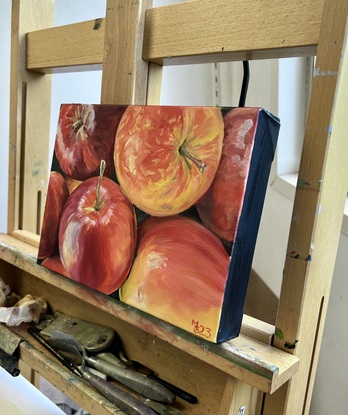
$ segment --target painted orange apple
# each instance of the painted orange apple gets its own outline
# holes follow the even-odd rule
[[[230,242],[234,241],[236,236],[239,219],[241,214],[250,166],[256,128],[260,109],[256,108],[235,108],[227,113],[224,118],[225,130],[225,135],[220,164],[212,185],[209,189],[196,205],[199,215],[203,223],[220,238]]]
[[[59,231],[59,249],[61,261],[66,271],[67,276],[77,281],[106,294],[110,294],[117,290],[127,277],[134,257],[136,242],[136,219],[133,206],[124,195],[118,185],[110,179],[102,177],[103,167],[100,176],[88,179],[78,186],[67,199],[64,210],[61,217]]]
[[[46,205],[41,233],[40,244],[38,252],[38,258],[42,259],[52,255],[58,252],[58,235],[59,223],[65,202],[69,195],[68,188],[64,178],[59,172],[51,171],[50,174],[49,184],[47,194]]]
[[[105,175],[110,178],[114,172],[113,162],[112,157],[116,130],[121,117],[126,107],[113,105],[93,105],[71,104],[63,104],[61,107],[57,130],[55,145],[55,153],[61,168],[66,175],[78,180],[84,180],[99,174],[99,167],[101,159],[106,160],[106,168]]]
[[[119,291],[121,300],[126,303],[182,328],[200,335],[213,341],[216,337],[227,276],[229,257],[220,240],[211,232],[202,225],[191,218],[178,215],[172,217],[158,218],[152,217],[146,220],[139,228],[137,253],[129,276]]]
[[[188,107],[144,106],[129,106],[122,117],[116,135],[114,157],[117,178],[124,192],[132,203],[145,212],[154,216],[165,216],[177,214],[191,207],[209,188],[214,178],[220,161],[224,131],[221,110],[216,107]]]

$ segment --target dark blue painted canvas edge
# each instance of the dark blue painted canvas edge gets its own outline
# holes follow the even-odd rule
[[[271,165],[274,157],[280,126],[279,119],[263,109],[259,109],[258,120],[250,166],[242,210],[238,226],[236,238],[231,249],[231,259],[229,267],[217,339],[218,343],[229,340],[238,336],[240,331],[243,315],[243,310],[259,226],[268,182]]]

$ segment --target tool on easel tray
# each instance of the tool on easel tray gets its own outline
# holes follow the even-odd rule
[[[55,348],[48,344],[46,340],[41,335],[39,331],[32,327],[27,330],[34,337],[52,353],[58,358],[61,363],[62,363],[71,371],[76,375],[86,380],[106,398],[117,406],[129,415],[157,415],[150,407],[115,385],[91,373],[85,366],[84,361],[81,369],[78,368],[62,356]]]
[[[169,405],[173,403],[175,399],[175,395],[168,389],[162,385],[128,368],[119,361],[111,363],[98,357],[88,355],[81,343],[72,336],[59,330],[54,330],[48,343],[61,350],[64,349],[69,352],[76,355],[82,359],[85,363],[94,368],[125,385],[131,389],[150,399],[164,403]]]
[[[155,399],[159,401],[166,403],[173,399],[173,394],[178,397],[192,404],[197,403],[197,397],[178,387],[156,376],[154,371],[141,363],[128,359],[125,354],[120,336],[112,328],[100,325],[76,318],[60,312],[56,312],[54,316],[38,325],[42,335],[48,340],[52,340],[53,333],[59,331],[73,336],[84,348],[87,354],[94,354],[90,358],[90,363],[92,366],[96,359],[106,361],[117,367],[117,375],[123,377],[127,375],[127,383],[124,383],[120,378],[113,377],[117,380],[147,397],[154,400],[152,391],[150,394],[144,393],[145,390],[150,391],[149,385],[152,385],[154,390],[160,393],[164,394],[164,399]],[[81,360],[76,353],[72,353],[70,348],[70,358]],[[115,371],[110,374],[102,372],[112,377]],[[61,342],[59,347],[63,347],[63,342]],[[132,375],[130,375],[130,369],[132,369]],[[64,350],[64,352],[69,352],[69,350]],[[125,368],[129,371],[124,372]],[[65,349],[69,348],[65,345]]]
[[[115,364],[121,361],[125,366],[141,373],[145,375],[149,378],[161,384],[166,387],[170,390],[177,396],[182,399],[192,404],[198,403],[197,397],[178,387],[156,376],[154,371],[150,368],[137,361],[131,360],[127,357],[124,351],[121,339],[116,332],[113,344],[117,351],[118,356],[117,357],[113,354],[109,352],[100,352],[96,354],[97,357]]]

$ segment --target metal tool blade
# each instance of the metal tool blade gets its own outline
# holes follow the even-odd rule
[[[87,354],[83,346],[72,336],[54,329],[51,333],[50,343],[55,345],[55,347],[62,348],[71,352],[75,349],[82,354],[83,358],[87,364],[95,368],[101,372],[114,379],[133,390],[152,400],[161,402],[167,404],[172,404],[175,400],[175,395],[169,389],[155,381],[145,376],[125,367],[121,362],[111,363],[99,358]]]
[[[130,367],[137,371],[139,367],[140,373],[145,374],[149,378],[163,385],[177,396],[186,401],[192,404],[196,404],[198,401],[197,397],[182,389],[177,386],[170,383],[156,376],[153,370],[138,362],[134,361],[128,359],[123,351],[122,352],[123,360],[118,359],[116,356],[109,352],[101,352],[96,354],[97,357],[104,360],[118,365],[122,365],[125,367]]]
[[[36,329],[27,331],[33,335],[43,345],[71,371],[79,376],[81,376],[85,379],[107,399],[129,415],[156,415],[156,413],[148,406],[128,393],[111,383],[106,381],[84,369],[81,371],[64,360],[66,359],[60,355],[59,351],[54,348],[50,345],[46,341]]]
[[[54,315],[54,317],[41,331],[42,336],[48,339],[52,336],[52,331],[57,330],[71,335],[79,341],[88,352],[95,353],[104,350],[111,345],[115,337],[115,333],[113,329],[109,327],[89,322],[66,314],[58,311]]]

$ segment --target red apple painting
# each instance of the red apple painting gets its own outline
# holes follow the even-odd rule
[[[222,156],[218,170],[212,185],[197,204],[198,211],[203,224],[213,231],[218,237],[229,242],[234,242],[242,209],[250,165],[259,110],[252,108],[237,108],[224,116],[225,132],[225,136]]]
[[[120,298],[124,302],[154,315],[164,320],[168,321],[175,316],[176,324],[187,331],[199,331],[202,336],[208,339],[216,337],[219,323],[229,261],[229,257],[221,241],[206,228],[195,220],[182,216],[171,216],[164,218],[149,218],[142,225],[138,233],[139,241],[136,257],[130,275],[120,290]]]
[[[223,122],[221,111],[217,108],[210,108],[129,106],[122,117],[117,133],[114,154],[117,177],[126,195],[138,208],[154,216],[166,216],[180,213],[193,205],[209,188],[215,176],[220,161],[223,138]]]
[[[66,273],[65,269],[62,263],[59,255],[57,256],[50,256],[44,259],[42,263],[40,264],[47,268],[55,272],[60,274],[65,275]]]
[[[107,178],[103,178],[104,163],[102,159],[100,176],[88,179],[76,188],[67,200],[61,217],[59,231],[59,249],[61,261],[69,277],[104,293],[110,294],[117,290],[125,280],[133,260],[136,238],[136,220],[133,206],[131,204],[121,191],[120,187],[113,181]]]
[[[94,175],[98,175],[100,160],[103,159],[106,161],[106,167],[105,176],[110,177],[113,172],[112,154],[116,130],[120,119],[126,107],[118,106],[119,107],[89,105],[62,105],[59,120],[55,144],[55,154],[64,173],[71,178],[79,180],[84,180]]]
[[[238,108],[163,106],[134,106],[65,104],[61,106],[38,256],[38,262],[43,266],[74,281],[107,295],[144,314],[153,316],[181,330],[206,341],[219,343],[239,335],[248,281],[270,168],[274,155],[280,125],[278,119],[261,108]]]
[[[41,241],[38,253],[38,258],[43,259],[58,253],[58,231],[60,222],[60,218],[67,198],[69,194],[68,187],[64,178],[59,172],[51,171],[46,201],[46,207],[44,215],[44,221],[45,225],[42,230],[41,235]]]

